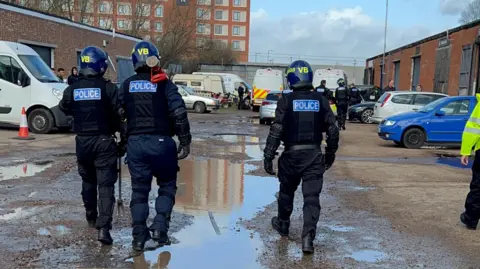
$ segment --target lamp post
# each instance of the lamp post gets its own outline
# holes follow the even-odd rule
[[[385,68],[386,60],[385,62],[386,54],[386,49],[387,31],[388,12],[388,0],[386,0],[386,7],[385,16],[384,35],[384,47],[382,61],[382,71],[381,69],[382,75],[382,79],[381,88],[385,87],[384,86],[383,84],[386,78],[385,77],[386,73],[385,72]]]
[[[270,55],[270,52],[273,52],[275,50],[268,50],[267,55],[267,62],[271,61],[270,60],[270,56],[269,58]]]

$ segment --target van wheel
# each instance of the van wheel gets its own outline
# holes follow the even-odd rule
[[[39,108],[30,112],[27,119],[28,121],[28,126],[30,130],[34,133],[39,134],[46,134],[52,131],[52,130],[54,126],[54,118],[52,114],[49,110],[43,108]]]
[[[197,113],[204,113],[206,109],[206,107],[204,103],[200,102],[196,102],[194,105],[194,111]]]
[[[421,148],[424,144],[426,139],[425,134],[421,129],[415,128],[411,128],[406,131],[403,136],[402,140],[403,144],[406,148],[413,149],[417,149]]]

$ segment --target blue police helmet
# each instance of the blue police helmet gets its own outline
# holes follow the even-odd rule
[[[313,71],[310,65],[305,61],[301,60],[297,60],[290,64],[287,69],[286,74],[286,78],[290,88],[293,90],[302,88],[309,89],[314,89],[312,84],[313,80]]]
[[[108,56],[106,52],[99,48],[94,46],[87,47],[81,52],[80,74],[93,76],[98,75],[103,75],[106,71],[108,67]]]
[[[137,43],[132,52],[132,61],[134,66],[134,70],[136,70],[143,67],[148,67],[147,62],[147,58],[154,56],[158,59],[160,58],[158,49],[151,43],[147,41],[142,41],[138,43]]]
[[[342,87],[345,86],[345,80],[343,78],[339,78],[337,81],[337,84]]]

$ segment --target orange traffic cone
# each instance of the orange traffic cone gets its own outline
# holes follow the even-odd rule
[[[30,137],[28,127],[26,114],[25,107],[22,107],[21,116],[20,126],[18,136],[13,139],[27,140],[31,140],[35,139],[34,137]]]

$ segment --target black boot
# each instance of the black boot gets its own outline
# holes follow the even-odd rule
[[[170,245],[171,243],[171,242],[167,233],[168,232],[164,232],[157,230],[153,230],[152,235],[152,239],[156,242],[161,245]]]
[[[271,221],[272,225],[273,228],[282,236],[287,236],[289,235],[289,231],[290,221],[286,220],[288,221],[281,220],[277,217],[273,217]]]
[[[96,221],[97,217],[97,212],[91,211],[87,211],[86,214],[86,219],[90,228],[95,228]]]
[[[98,241],[105,245],[111,245],[113,242],[113,240],[109,231],[109,229],[104,228],[100,228],[98,232]]]
[[[476,230],[478,223],[478,221],[476,221],[476,222],[470,219],[466,213],[462,213],[460,216],[460,219],[463,224],[469,229],[472,230]]]
[[[142,233],[136,236],[134,236],[134,238],[132,242],[132,249],[136,251],[143,251],[145,247],[145,243],[151,238],[150,233],[146,228]]]
[[[315,233],[311,232],[302,238],[302,252],[305,254],[312,254],[314,251],[314,247],[313,243],[314,239],[314,234]]]

